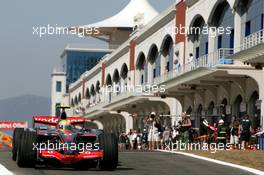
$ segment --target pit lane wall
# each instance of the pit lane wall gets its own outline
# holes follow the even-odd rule
[[[10,149],[12,148],[13,132],[15,128],[24,128],[28,127],[28,122],[18,122],[6,121],[4,122],[0,121],[0,151],[7,150],[5,149]]]

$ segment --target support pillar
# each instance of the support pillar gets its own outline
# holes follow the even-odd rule
[[[261,104],[261,118],[260,121],[261,119],[260,124],[262,131],[264,131],[264,96],[263,96],[261,98],[260,96]],[[264,91],[264,89],[261,90]],[[263,92],[262,94],[263,95]]]
[[[161,53],[160,58],[160,73],[162,77],[166,72],[166,59]]]
[[[171,116],[172,114],[171,121],[172,125],[176,125],[179,120],[179,116],[180,116],[182,112],[182,108],[181,105],[178,100],[174,98],[170,98],[167,103],[169,105],[170,111]]]
[[[130,130],[131,129],[133,129],[133,119],[131,114],[127,112],[121,112],[119,113],[115,111],[110,111],[111,114],[117,114],[123,116],[125,120],[125,125],[126,123],[125,130],[127,134]]]
[[[242,25],[241,27],[242,23],[242,17],[238,14],[239,13],[235,11],[234,24],[235,28],[234,26],[234,52],[236,52],[240,51],[240,47],[242,46]]]
[[[217,35],[216,37],[214,36],[208,36],[208,53],[211,54],[209,53],[214,53],[216,51],[217,47],[216,45],[217,41]],[[211,57],[206,59],[208,59],[207,62],[209,65],[212,65],[214,60],[217,58],[211,58],[214,57],[219,56],[216,54],[214,54],[209,56]]]
[[[152,85],[153,83],[153,66],[150,62],[146,63],[149,65],[147,65],[148,67],[147,71],[148,69],[148,76],[147,81],[148,79],[148,84]]]

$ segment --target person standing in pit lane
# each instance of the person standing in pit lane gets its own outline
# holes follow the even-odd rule
[[[248,148],[251,135],[252,129],[252,124],[249,118],[249,115],[245,115],[241,121],[239,129],[240,136],[242,143],[241,142],[242,146],[243,151],[244,150]]]
[[[152,150],[156,148],[159,148],[160,137],[159,136],[159,128],[160,124],[157,118],[156,117],[156,113],[154,112],[153,111],[148,119],[147,118],[146,124],[147,124],[149,129],[148,134],[148,140],[149,146],[149,150]]]
[[[220,119],[218,123],[217,134],[217,139],[218,143],[224,144],[224,146],[226,146],[227,134],[227,129],[224,125],[224,120]]]

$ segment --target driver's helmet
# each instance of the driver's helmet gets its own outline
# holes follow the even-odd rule
[[[58,124],[58,129],[62,131],[67,130],[71,130],[72,128],[72,126],[68,120],[61,120]]]

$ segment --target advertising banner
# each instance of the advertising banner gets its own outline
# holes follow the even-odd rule
[[[13,137],[12,139],[14,129],[17,128],[25,128],[29,125],[28,124],[27,122],[8,122],[4,121],[6,122],[0,122],[0,150],[4,150],[12,148],[12,143]]]

